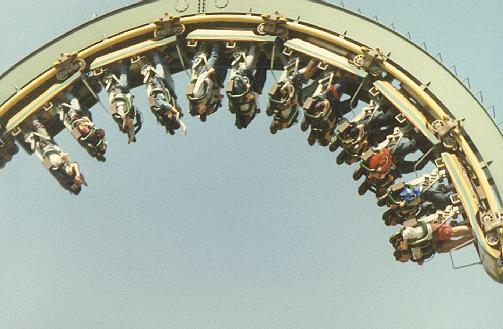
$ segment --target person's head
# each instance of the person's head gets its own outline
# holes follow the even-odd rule
[[[397,232],[391,236],[389,240],[394,249],[397,249],[397,247],[399,243],[402,238],[402,237],[400,233],[401,232]]]
[[[79,123],[77,127],[78,127],[79,132],[83,134],[87,134],[91,131],[90,127],[83,122]]]
[[[404,240],[401,235],[401,239],[400,239],[396,248],[396,250],[403,252],[407,252],[409,247],[408,244],[407,240]]]
[[[71,193],[72,193],[76,195],[77,195],[81,192],[82,186],[82,184],[75,184],[71,185],[69,189]]]
[[[325,107],[325,102],[322,100],[318,100],[315,105],[308,110],[308,112],[312,114],[319,113],[323,112],[323,111]]]
[[[102,143],[98,148],[98,150],[99,154],[105,155],[103,154],[105,154],[107,149],[107,145],[106,143]]]
[[[398,217],[399,216],[387,216],[384,220],[386,226],[395,226],[401,224],[403,224],[402,223]]]
[[[396,232],[389,240],[395,250],[400,251],[406,251],[408,250],[408,246],[407,241],[404,240],[402,235],[402,231],[398,231],[400,232]]]
[[[410,255],[407,251],[403,251],[395,250],[394,254],[395,260],[401,262],[401,263],[405,263],[409,261],[411,259]]]
[[[351,123],[350,130],[349,128],[348,134],[352,139],[356,139],[359,137],[361,129],[364,128],[360,125],[356,125],[358,124]]]
[[[105,141],[105,131],[102,129],[96,129],[94,133],[93,139],[97,150],[99,154],[105,154],[107,146],[106,142]]]
[[[123,119],[122,125],[122,129],[126,132],[132,129],[133,129],[133,121],[129,116],[125,116]]]
[[[420,191],[419,187],[412,187],[409,186],[405,187],[400,191],[399,196],[400,200],[407,204],[411,204],[415,202],[420,196]]]
[[[105,137],[105,131],[102,129],[96,129],[95,131],[95,135],[96,139],[101,140],[103,140]]]
[[[234,79],[232,89],[232,94],[235,95],[242,95],[246,93],[249,89],[249,86],[246,79],[239,75],[238,75],[234,77]]]
[[[255,95],[251,92],[250,92],[244,95],[244,102],[247,104],[249,104],[255,101]]]

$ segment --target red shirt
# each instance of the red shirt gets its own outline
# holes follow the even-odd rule
[[[373,169],[374,170],[378,173],[383,174],[387,173],[391,168],[393,165],[393,157],[391,151],[387,148],[383,148],[377,153],[371,156],[369,160],[367,165],[369,169]]]

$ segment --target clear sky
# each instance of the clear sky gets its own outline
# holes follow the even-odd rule
[[[0,219],[0,329],[169,328],[198,329],[395,328],[501,328],[499,297],[503,287],[493,282],[480,267],[452,270],[448,254],[439,256],[423,266],[396,263],[387,239],[395,230],[384,227],[372,196],[357,197],[355,184],[351,178],[352,167],[335,166],[335,155],[320,147],[309,147],[298,126],[271,137],[268,131],[269,119],[262,113],[245,131],[236,130],[233,116],[223,107],[204,124],[186,115],[190,135],[166,136],[148,109],[144,90],[133,91],[146,123],[135,144],[130,145],[102,109],[94,109],[96,124],[106,129],[109,142],[108,160],[104,165],[88,157],[67,133],[58,134],[56,141],[78,161],[90,185],[76,198],[63,191],[37,159],[21,152],[0,173],[2,215]],[[415,41],[425,41],[434,54],[441,50],[445,61],[456,65],[460,75],[470,77],[474,90],[483,89],[486,104],[501,104],[503,33],[503,2],[491,0],[461,1],[345,0],[346,7],[363,13],[411,34]],[[87,19],[132,2],[123,0],[49,1],[1,1],[0,37],[3,42],[0,71],[4,71],[25,55]],[[455,258],[461,263],[476,260],[475,251],[470,249]],[[186,75],[175,78],[180,99],[184,99]]]

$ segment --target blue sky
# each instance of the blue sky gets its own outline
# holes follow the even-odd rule
[[[104,164],[94,161],[66,134],[57,135],[57,142],[79,162],[90,186],[75,198],[59,187],[38,160],[21,152],[0,174],[2,209],[0,220],[0,328],[182,328],[192,329],[255,328],[259,329],[327,328],[500,328],[499,294],[503,288],[488,277],[480,266],[453,271],[448,255],[440,255],[422,267],[395,262],[387,239],[394,231],[381,224],[379,209],[370,195],[358,198],[351,173],[354,168],[335,166],[335,155],[320,147],[309,147],[298,126],[273,136],[268,133],[269,118],[262,114],[244,131],[235,130],[233,116],[223,107],[204,124],[187,116],[189,135],[166,136],[147,108],[145,92],[141,88],[133,92],[146,120],[136,144],[128,145],[111,118],[98,108],[94,110],[96,124],[106,129],[109,142],[108,161]],[[345,6],[394,25],[399,31],[410,32],[414,41],[425,41],[433,53],[442,52],[445,63],[455,64],[461,77],[469,76],[474,90],[483,89],[486,104],[500,104],[502,36],[503,3],[495,1],[407,1],[389,0],[385,2],[346,0]],[[102,14],[131,1],[51,1],[39,6],[37,1],[3,3],[0,28],[5,50],[0,57],[0,71],[4,71],[28,53],[96,14]],[[469,249],[456,257],[461,262],[476,260],[475,252]],[[187,82],[184,74],[175,79],[181,100]]]

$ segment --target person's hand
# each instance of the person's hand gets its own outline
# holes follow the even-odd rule
[[[208,78],[212,78],[216,73],[216,70],[214,68],[210,68],[207,72],[207,76]]]

